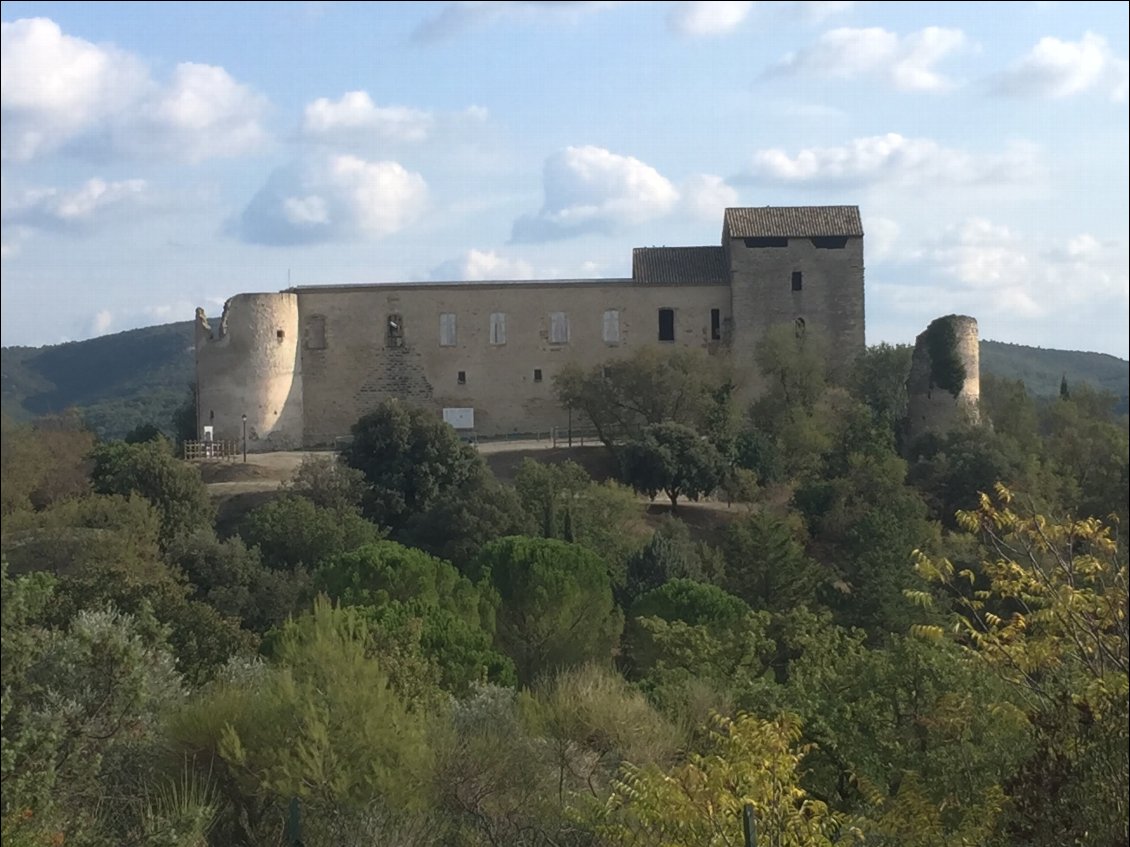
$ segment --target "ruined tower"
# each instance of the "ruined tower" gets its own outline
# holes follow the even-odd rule
[[[943,433],[964,425],[980,423],[979,339],[977,321],[970,316],[950,315],[935,320],[917,337],[907,384],[908,404],[906,431],[908,445],[925,433]]]

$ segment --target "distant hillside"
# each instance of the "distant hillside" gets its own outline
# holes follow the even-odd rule
[[[1108,391],[1120,400],[1119,411],[1125,414],[1130,393],[1130,362],[1107,354],[1049,349],[983,340],[980,344],[981,371],[1005,379],[1021,379],[1031,394],[1037,397],[1058,397],[1062,378],[1066,377],[1069,386],[1087,383],[1098,389]]]
[[[193,322],[188,321],[117,333],[85,341],[42,347],[10,347],[0,350],[3,410],[16,419],[28,419],[77,407],[91,428],[105,438],[121,437],[139,424],[152,422],[164,428],[170,427],[176,409],[186,401],[194,377]],[[1044,398],[1058,395],[1061,378],[1066,374],[1069,386],[1087,383],[1121,398],[1120,410],[1125,412],[1130,391],[1130,362],[1103,354],[1046,349],[989,341],[981,341],[981,371],[1006,379],[1022,379],[1032,394]]]
[[[1,400],[4,412],[17,419],[27,419],[77,408],[94,431],[107,438],[121,437],[139,424],[152,422],[169,429],[176,409],[186,401],[194,377],[193,322],[188,321],[122,332],[78,342],[41,347],[6,347],[0,350]]]

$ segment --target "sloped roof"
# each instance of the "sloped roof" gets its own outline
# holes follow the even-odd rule
[[[724,252],[721,247],[651,247],[653,248],[633,248],[632,277],[635,282],[644,284],[717,285],[729,284],[729,276]]]
[[[794,207],[726,208],[725,213],[725,230],[731,238],[776,237],[864,236],[858,206],[805,206]]]

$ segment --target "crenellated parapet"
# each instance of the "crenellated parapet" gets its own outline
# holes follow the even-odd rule
[[[302,443],[303,412],[302,379],[298,340],[300,333],[297,296],[294,292],[239,294],[227,301],[218,327],[211,326],[202,309],[197,309],[195,337],[196,348],[198,432],[202,438],[205,426],[212,426],[215,440],[241,441],[246,434],[248,452],[258,452],[299,448]]]

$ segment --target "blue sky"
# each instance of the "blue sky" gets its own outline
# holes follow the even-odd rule
[[[230,295],[298,285],[469,279],[621,277],[629,275],[632,247],[718,244],[725,206],[859,204],[866,233],[867,343],[910,342],[934,316],[957,312],[978,317],[982,338],[1128,356],[1128,3],[648,2],[312,3],[4,3],[2,7],[2,344],[53,343],[190,318],[197,305],[216,315]]]

